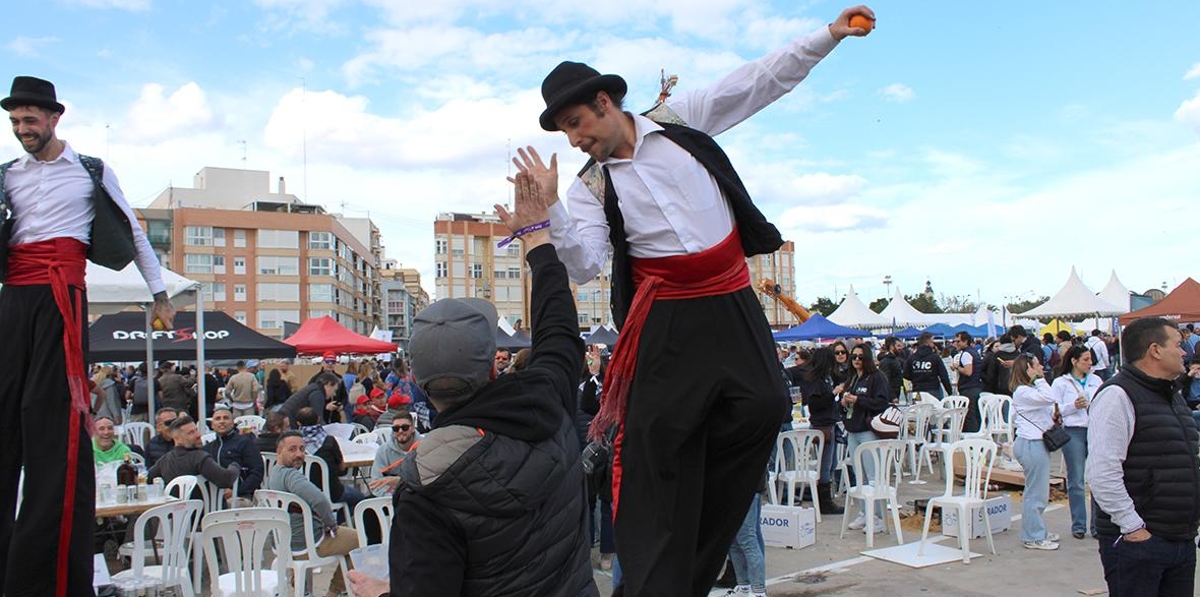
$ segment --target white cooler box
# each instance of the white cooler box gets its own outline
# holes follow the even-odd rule
[[[775,505],[763,505],[761,509],[760,524],[765,545],[771,547],[802,548],[814,545],[815,541],[815,511],[811,508]]]
[[[1008,495],[1004,495],[987,499],[984,504],[987,510],[993,535],[1006,531],[1011,527],[1012,503]],[[946,536],[957,537],[959,533],[958,512],[956,508],[943,508],[942,513],[942,534]],[[984,529],[984,516],[982,508],[977,507],[971,510],[973,515],[970,524],[971,538],[981,538],[985,536]]]

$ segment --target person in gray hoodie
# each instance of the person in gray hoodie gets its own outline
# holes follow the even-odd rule
[[[420,434],[416,431],[412,415],[406,411],[400,411],[390,423],[391,431],[385,442],[377,449],[369,483],[369,487],[376,496],[385,496],[392,495],[396,487],[401,481],[399,474],[400,465],[410,450],[420,438]]]

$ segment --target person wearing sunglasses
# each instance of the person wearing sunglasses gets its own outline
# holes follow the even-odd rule
[[[835,384],[844,384],[852,375],[851,365],[849,359],[849,348],[843,340],[838,340],[830,345],[834,358],[834,367],[831,373],[831,378]]]
[[[402,411],[393,418],[390,427],[391,432],[377,450],[368,486],[376,496],[391,496],[400,481],[399,468],[409,451],[421,437],[417,431],[411,414],[406,411]]]
[[[850,351],[851,374],[840,397],[844,414],[843,421],[847,434],[847,453],[851,455],[859,445],[879,439],[871,429],[871,419],[885,410],[890,402],[888,392],[888,380],[877,368],[869,346],[859,343]],[[883,521],[883,502],[876,502],[874,514],[876,518],[873,528],[877,533],[882,532],[886,527]],[[860,479],[873,479],[876,465],[868,456],[863,463],[864,471],[856,471]],[[861,510],[853,521],[847,525],[852,529],[866,529],[866,515],[865,506],[860,506]],[[819,492],[829,492],[829,484],[818,485]]]

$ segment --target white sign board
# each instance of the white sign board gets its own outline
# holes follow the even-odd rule
[[[794,507],[775,505],[763,505],[761,509],[760,524],[765,545],[770,547],[803,548],[815,544],[815,511],[811,508]]]

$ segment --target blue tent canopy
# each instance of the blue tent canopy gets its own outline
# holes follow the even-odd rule
[[[935,336],[939,336],[944,337],[951,336],[956,332],[955,328],[943,323],[937,323],[923,330]]]
[[[870,336],[869,332],[839,325],[830,321],[820,314],[813,314],[811,318],[802,324],[773,334],[776,341],[791,341],[846,338],[858,338]]]
[[[922,332],[918,329],[912,326],[910,326],[891,334],[885,334],[887,335],[894,336],[898,338],[909,340],[917,338]]]

